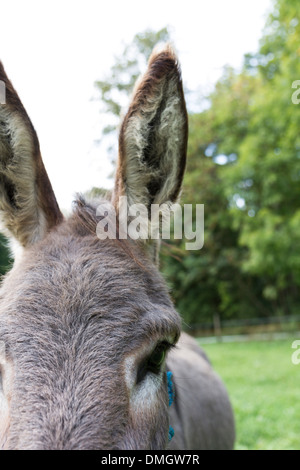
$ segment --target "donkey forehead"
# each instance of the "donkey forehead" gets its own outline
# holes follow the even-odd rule
[[[12,270],[5,283],[2,292],[3,297],[0,303],[0,314],[4,320],[1,325],[9,325],[10,334],[22,336],[22,342],[39,343],[39,347],[49,344],[70,343],[93,340],[96,348],[101,347],[104,339],[106,348],[115,349],[121,346],[123,352],[144,343],[158,340],[163,337],[172,337],[174,341],[179,334],[180,324],[179,317],[173,307],[164,284],[157,271],[135,247],[131,255],[114,240],[102,241],[88,234],[79,237],[70,230],[69,223],[50,235],[33,250],[28,250],[20,264]],[[140,262],[135,261],[138,255]]]

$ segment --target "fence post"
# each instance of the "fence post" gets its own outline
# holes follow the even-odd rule
[[[216,312],[213,316],[214,333],[218,342],[222,342],[222,337],[221,322],[220,315],[217,313]]]

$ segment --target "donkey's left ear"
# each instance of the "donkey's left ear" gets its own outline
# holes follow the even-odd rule
[[[0,104],[0,213],[1,227],[7,235],[16,239],[24,247],[31,245],[44,237],[49,230],[63,219],[41,158],[39,143],[36,132],[20,100],[5,72],[2,64],[0,61],[0,81],[5,90],[5,102]]]
[[[153,52],[150,58],[147,70],[135,87],[131,104],[122,124],[119,139],[119,157],[116,180],[115,197],[127,196],[129,205],[138,203],[142,203],[149,208],[151,204],[174,203],[177,199],[180,191],[185,168],[188,130],[188,120],[183,91],[180,68],[175,53],[168,44],[162,50]]]

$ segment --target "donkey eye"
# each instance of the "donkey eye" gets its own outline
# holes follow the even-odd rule
[[[149,358],[147,366],[148,366],[148,370],[150,370],[153,372],[159,372],[161,366],[165,358],[166,354],[166,346],[162,344],[159,344],[155,349]]]
[[[152,373],[158,375],[160,372],[162,364],[163,364],[168,350],[171,346],[168,342],[160,342],[156,347],[148,358],[142,362],[138,370],[137,375],[136,383],[139,384],[145,377],[148,373]]]

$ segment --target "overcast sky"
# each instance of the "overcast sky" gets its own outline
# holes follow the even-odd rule
[[[121,52],[124,42],[129,43],[135,34],[149,28],[157,30],[168,25],[172,28],[175,44],[182,67],[183,79],[189,88],[206,90],[210,88],[220,75],[225,64],[240,67],[244,53],[256,51],[265,21],[272,4],[272,0],[153,0],[149,1],[123,0],[106,1],[98,0],[0,0],[0,57],[31,118],[39,136],[44,162],[55,191],[59,203],[63,209],[69,209],[75,193],[85,191],[94,186],[110,187],[113,183],[108,179],[111,169],[109,159],[93,142],[101,136],[99,105],[91,100],[95,93],[94,82],[108,74],[115,56]]]

